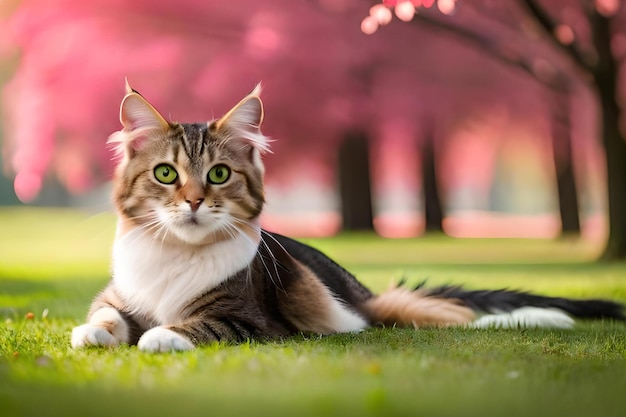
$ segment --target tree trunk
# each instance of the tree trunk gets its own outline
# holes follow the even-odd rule
[[[561,223],[561,236],[576,236],[580,235],[580,223],[578,203],[578,197],[573,166],[573,162],[571,142],[571,133],[569,95],[563,95],[558,93],[553,109],[552,128],[552,138],[553,157],[556,175],[559,208]]]
[[[620,117],[620,109],[615,100],[614,92],[601,91],[602,125],[602,136],[605,149],[607,176],[608,213],[608,240],[601,259],[606,260],[626,260],[626,142],[620,131],[619,121]]]
[[[602,138],[605,149],[607,176],[608,220],[608,240],[601,259],[606,260],[626,260],[626,141],[620,130],[620,120],[621,110],[616,97],[618,90],[618,65],[611,51],[612,39],[610,20],[596,12],[591,19],[592,38],[598,57],[593,74],[600,102]]]
[[[425,220],[425,233],[436,232],[443,232],[443,213],[440,196],[437,178],[436,161],[434,138],[432,129],[428,128],[424,131],[421,144],[422,166],[422,176]]]
[[[369,148],[367,135],[361,131],[353,131],[345,134],[345,139],[341,144],[339,150],[338,164],[340,197],[341,199],[342,229],[348,231],[364,230],[369,231],[373,230],[373,221],[370,174]]]

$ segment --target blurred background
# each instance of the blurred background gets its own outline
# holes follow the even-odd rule
[[[618,81],[625,76],[621,64],[626,53],[626,9],[620,0],[420,0],[409,2],[362,0],[235,0],[231,1],[161,0],[3,0],[0,4],[1,162],[0,205],[74,206],[98,212],[110,210],[109,193],[113,162],[106,138],[119,128],[118,109],[124,93],[124,77],[166,116],[176,121],[199,122],[219,117],[261,81],[266,115],[263,132],[275,140],[272,153],[266,156],[267,207],[262,221],[266,228],[297,236],[329,236],[344,230],[373,230],[385,237],[413,237],[432,232],[458,237],[579,237],[604,246],[607,257],[626,258],[626,152],[619,105],[625,94]]]

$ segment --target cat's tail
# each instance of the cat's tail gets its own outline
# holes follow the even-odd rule
[[[390,325],[422,327],[464,326],[479,328],[526,328],[530,327],[557,328],[571,328],[574,324],[574,318],[591,319],[601,319],[605,318],[626,321],[625,306],[616,302],[600,299],[589,299],[579,300],[557,297],[542,296],[513,290],[467,290],[459,286],[446,286],[427,288],[422,283],[414,288],[407,288],[401,285],[395,286],[383,293],[370,299],[364,304],[363,309],[370,322],[375,325]]]

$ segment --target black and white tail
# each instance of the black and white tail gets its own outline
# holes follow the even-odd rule
[[[599,299],[588,299],[578,300],[559,297],[542,296],[526,292],[502,289],[498,290],[467,290],[459,286],[445,286],[426,288],[423,283],[414,288],[408,288],[402,284],[393,287],[379,295],[375,295],[364,304],[366,315],[372,324],[423,327],[462,326],[474,328],[572,328],[576,318],[585,319],[609,319],[625,321],[624,305],[612,301]]]
[[[571,328],[574,324],[574,318],[587,319],[611,319],[625,321],[624,305],[612,301],[600,299],[572,299],[557,297],[542,296],[526,292],[503,289],[497,290],[467,290],[457,286],[442,286],[423,290],[430,297],[458,300],[460,304],[469,308],[477,314],[477,319],[470,323],[469,327],[482,328],[494,327],[499,328],[535,327],[560,328]],[[420,285],[418,290],[424,287]]]

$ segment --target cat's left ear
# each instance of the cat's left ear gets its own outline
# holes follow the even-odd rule
[[[269,139],[262,134],[260,129],[264,116],[263,104],[260,98],[261,86],[259,83],[250,93],[216,122],[215,127],[217,131],[226,131],[230,137],[239,138],[249,143],[262,153],[269,151]]]

